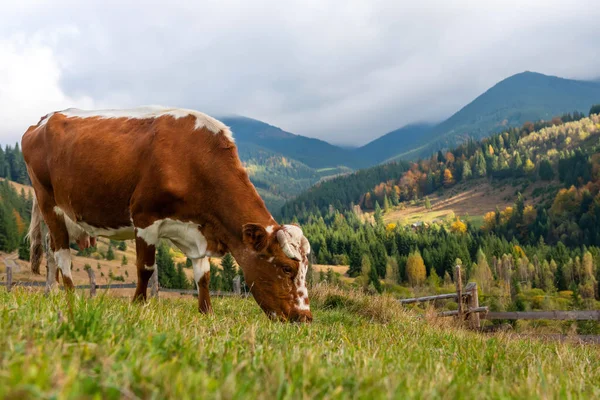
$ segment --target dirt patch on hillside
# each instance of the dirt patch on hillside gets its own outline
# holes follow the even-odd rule
[[[413,206],[405,204],[405,208],[398,207],[383,216],[385,223],[396,222],[408,224],[420,221],[425,222],[431,222],[437,219],[445,219],[452,215],[463,217],[467,215],[471,217],[482,217],[486,212],[494,211],[498,206],[501,210],[511,205],[516,201],[517,195],[521,190],[527,204],[535,205],[540,198],[533,198],[533,190],[549,185],[547,182],[537,182],[527,185],[523,190],[523,184],[511,185],[495,185],[484,179],[458,185],[450,189],[444,190],[442,195],[434,194],[429,196],[431,207],[428,211],[423,202]]]

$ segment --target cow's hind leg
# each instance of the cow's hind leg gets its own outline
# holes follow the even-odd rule
[[[63,283],[66,289],[70,290],[74,289],[71,271],[71,254],[69,246],[69,234],[65,222],[64,215],[55,213],[55,204],[53,199],[49,196],[40,196],[38,199],[39,205],[51,236],[51,252],[53,252],[55,261],[63,276]]]
[[[210,263],[208,257],[202,257],[204,258],[193,259],[192,262],[194,274],[194,280],[196,284],[198,292],[199,310],[202,313],[208,313],[212,312],[212,308],[210,298],[209,286],[210,280]]]
[[[54,254],[53,248],[53,244],[51,242],[51,237],[49,231],[45,238],[45,245],[46,267],[47,272],[46,277],[46,285],[47,291],[53,290],[57,288],[59,283],[58,278],[58,270]]]
[[[147,243],[143,238],[138,237],[136,232],[136,251],[137,255],[136,262],[138,279],[137,284],[136,291],[134,295],[133,301],[145,301],[147,297],[147,291],[148,281],[156,269],[155,253],[156,249],[155,245]]]

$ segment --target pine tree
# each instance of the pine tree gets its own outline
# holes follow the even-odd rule
[[[427,210],[431,210],[432,206],[430,200],[428,196],[426,196],[425,199],[425,207]]]
[[[351,244],[351,248],[349,256],[349,266],[348,275],[351,277],[355,277],[361,274],[362,261],[363,257],[363,253],[360,246],[358,242],[353,243],[355,244]]]
[[[361,262],[360,277],[363,284],[364,288],[368,287],[372,266],[371,268],[371,263],[368,255],[363,255],[361,259]],[[323,272],[321,269],[321,273]]]
[[[216,264],[211,261],[209,261],[210,265],[210,276],[211,278],[209,284],[209,290],[213,291],[217,291],[222,290],[221,283],[222,283],[221,274]]]
[[[382,293],[382,288],[381,284],[379,280],[379,277],[377,273],[375,268],[370,268],[369,271],[369,284],[373,284],[373,285],[377,291],[377,292]]]
[[[471,178],[472,174],[471,167],[470,163],[468,161],[464,161],[463,163],[462,170],[462,180],[465,181]]]
[[[441,280],[436,271],[435,268],[431,267],[429,276],[427,279],[427,284],[432,288],[437,288],[440,286]]]
[[[119,242],[117,249],[121,251],[126,251],[127,249],[127,245],[125,241],[120,241],[122,242]]]
[[[378,202],[376,201],[375,205],[374,218],[377,225],[383,225],[382,211],[380,207]]]
[[[106,259],[110,261],[115,259],[115,255],[113,250],[112,245],[109,245],[106,255]]]
[[[233,291],[233,280],[237,274],[237,270],[233,256],[229,252],[221,259],[222,275],[222,290],[227,291]]]
[[[159,283],[161,287],[168,288],[173,288],[177,283],[176,273],[175,265],[170,255],[169,251],[169,247],[163,242],[161,242],[158,247],[156,258],[156,265],[159,272],[158,277]]]
[[[542,180],[546,181],[550,181],[554,179],[555,175],[554,169],[553,169],[552,165],[548,159],[544,159],[540,162],[539,171],[539,175]]]
[[[477,153],[476,160],[476,172],[478,177],[485,177],[487,173],[486,161],[482,153],[480,151]]]
[[[126,256],[124,254],[121,261],[121,265],[124,266],[126,266],[128,264],[128,260]]]
[[[18,258],[22,260],[29,261],[30,259],[30,247],[28,242],[25,238],[25,236],[24,235],[20,241],[20,244],[18,250]]]
[[[386,194],[384,197],[384,211],[387,212],[390,210],[390,203],[388,198]]]

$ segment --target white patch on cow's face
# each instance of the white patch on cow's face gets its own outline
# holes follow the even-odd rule
[[[210,271],[210,263],[207,257],[197,259],[193,259],[192,261],[194,276],[194,280],[197,288],[199,291],[199,287],[198,283],[200,279],[204,277],[205,273]]]
[[[308,304],[308,291],[306,287],[306,274],[308,270],[308,259],[307,257],[310,252],[310,246],[301,229],[294,225],[284,225],[281,231],[278,231],[278,239],[285,254],[292,259],[299,260],[299,270],[294,280],[296,301],[295,308],[300,311],[306,311],[311,310]]]
[[[297,293],[296,304],[296,308],[302,311],[306,311],[310,310],[310,306],[307,304],[308,300],[308,291],[306,287],[306,274],[308,270],[308,261],[305,256],[304,260],[299,263],[299,270],[294,281],[296,288]]]
[[[156,245],[161,238],[169,239],[176,246],[189,258],[193,260],[201,258],[207,255],[207,241],[200,231],[198,224],[191,222],[184,222],[166,218],[168,219],[157,220],[151,225],[145,228],[137,228],[137,236],[150,245]]]
[[[54,253],[55,259],[58,266],[61,270],[63,276],[72,279],[71,268],[71,254],[69,249],[60,249]]]
[[[68,117],[85,118],[89,118],[98,117],[106,119],[118,118],[139,119],[151,119],[163,116],[171,116],[177,119],[191,116],[195,117],[195,130],[205,128],[215,134],[222,133],[229,141],[234,142],[233,136],[231,130],[224,124],[220,121],[201,112],[193,110],[158,106],[143,106],[138,108],[124,109],[86,110],[76,109],[72,108],[57,112]],[[53,113],[47,116],[41,123],[40,126],[46,123]]]
[[[274,229],[274,225],[270,225],[268,226],[267,226],[265,230],[266,230],[266,231],[269,235],[273,233]]]

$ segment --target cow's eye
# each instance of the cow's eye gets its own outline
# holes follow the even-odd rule
[[[283,266],[283,270],[286,274],[291,275],[293,273],[293,269],[289,266]]]

